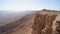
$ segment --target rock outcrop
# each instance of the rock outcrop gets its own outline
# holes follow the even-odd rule
[[[36,15],[34,23],[33,28],[32,34],[52,34],[53,31],[51,30],[53,30],[52,27],[53,22],[57,15],[52,15],[54,14],[50,15],[46,13],[42,14],[44,12],[41,13]]]

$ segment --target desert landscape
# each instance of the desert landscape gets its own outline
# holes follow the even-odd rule
[[[0,25],[0,34],[60,34],[60,27],[58,27],[58,23],[60,23],[60,12],[55,10],[45,10],[44,8],[43,10],[39,10],[39,11],[31,11],[29,12],[29,11],[28,12],[21,12],[21,13],[18,12],[18,13],[14,13],[14,14],[12,13],[11,16],[14,16],[14,17],[11,17],[9,16],[10,14],[7,13],[6,14],[8,14],[8,16],[5,17],[1,17],[2,20],[0,21],[0,24],[1,22],[4,22]],[[2,16],[3,13],[5,15],[2,11],[2,14],[0,14]],[[11,21],[5,19],[10,19]],[[7,18],[7,17],[9,17]],[[6,18],[4,19],[4,18]],[[24,14],[23,13],[24,13]],[[12,15],[13,14],[13,15]],[[15,15],[15,16],[14,15]],[[17,16],[17,17],[16,16]],[[9,18],[10,17],[10,18]],[[12,21],[13,20],[13,21]],[[9,22],[8,21],[9,21]],[[57,27],[58,27],[58,28]]]
[[[60,0],[0,0],[0,34],[60,34]]]

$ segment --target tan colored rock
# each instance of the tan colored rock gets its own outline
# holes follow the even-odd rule
[[[49,15],[45,13],[46,14],[38,14],[36,15],[34,23],[33,28],[32,34],[51,34],[52,32],[52,24],[54,20],[57,15]],[[46,32],[42,31],[42,30],[46,30],[44,31]],[[45,29],[45,28],[46,28],[47,29]]]

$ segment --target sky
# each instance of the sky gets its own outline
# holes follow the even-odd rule
[[[60,10],[60,0],[0,0],[0,10],[36,10],[47,9],[56,10]]]

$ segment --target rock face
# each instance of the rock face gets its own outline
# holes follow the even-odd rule
[[[37,14],[35,18],[35,21],[34,22],[32,34],[52,34],[52,26],[53,22],[57,15],[53,15],[43,14]]]
[[[42,29],[44,29],[46,24],[46,20],[45,22],[46,18],[47,15],[37,14],[35,18],[34,24],[33,27],[33,32],[31,33],[36,34],[41,34]]]
[[[46,23],[45,27],[42,32],[45,31],[45,34],[52,34],[53,32],[52,25],[54,20],[56,16],[57,15],[53,15],[51,16],[47,16]]]

